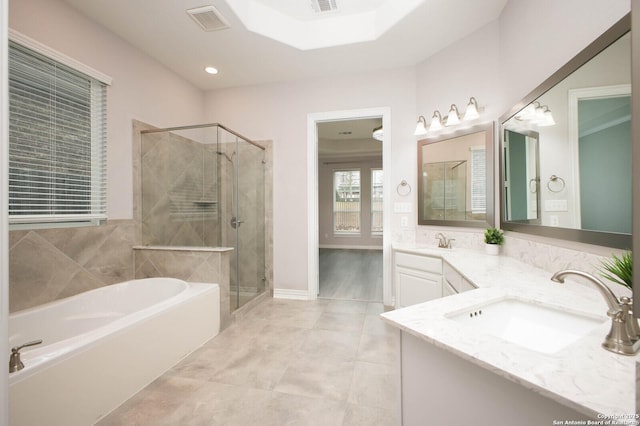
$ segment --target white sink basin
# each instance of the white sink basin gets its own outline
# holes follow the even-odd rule
[[[532,350],[544,353],[554,353],[571,344],[608,320],[604,317],[562,310],[559,308],[513,297],[505,297],[483,305],[445,315],[450,319],[473,328],[477,331],[495,336]]]

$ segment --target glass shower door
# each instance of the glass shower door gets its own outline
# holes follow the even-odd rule
[[[236,239],[237,286],[238,292],[237,307],[240,307],[258,295],[265,291],[265,218],[264,185],[265,178],[264,167],[264,150],[243,140],[238,139],[236,147],[237,157],[236,190],[237,208],[235,225]]]

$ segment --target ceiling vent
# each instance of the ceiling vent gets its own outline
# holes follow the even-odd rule
[[[187,10],[187,12],[204,31],[215,31],[230,28],[226,20],[214,6],[205,6]]]
[[[337,7],[336,0],[310,0],[313,10],[317,13],[323,13],[336,11]]]

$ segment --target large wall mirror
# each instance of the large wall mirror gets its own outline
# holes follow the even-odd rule
[[[425,225],[477,227],[494,226],[494,197],[493,193],[494,183],[494,123],[488,123],[442,135],[421,140],[418,143],[418,225]]]
[[[530,94],[500,120],[501,224],[502,229],[625,249],[631,248],[632,214],[631,71],[630,16],[620,21]]]

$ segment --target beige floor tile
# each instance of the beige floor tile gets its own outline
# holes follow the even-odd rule
[[[286,394],[277,392],[273,392],[273,396],[270,407],[273,412],[273,416],[278,426],[339,426],[343,424],[346,408],[345,402],[322,399],[311,398],[303,396]]]
[[[380,314],[384,312],[384,307],[383,303],[377,302],[370,302],[367,304],[367,308],[366,313],[369,314]]]
[[[395,426],[399,424],[398,416],[400,415],[393,410],[371,407],[361,406],[349,404],[347,408],[343,424],[343,426]]]
[[[367,309],[367,302],[356,301],[348,300],[330,300],[326,307],[325,312],[355,313],[361,314],[362,313],[366,313]]]
[[[276,425],[275,420],[269,408],[271,397],[271,392],[263,390],[211,382],[201,387],[198,393],[191,398],[189,402],[182,405],[166,418],[166,424],[195,426],[196,425],[210,426],[219,425],[229,426],[234,425]]]
[[[360,333],[350,332],[344,332],[332,330],[314,329],[309,331],[301,348],[301,352],[318,356],[323,356],[351,360],[355,360],[360,342]]]
[[[274,389],[276,391],[296,395],[345,401],[349,394],[354,366],[354,361],[310,355],[306,357],[298,357],[292,361],[281,380]]]
[[[368,362],[386,364],[392,366],[396,365],[399,353],[399,348],[400,344],[399,339],[399,335],[387,335],[385,336],[373,335],[362,333],[360,339],[357,355],[357,360]]]
[[[108,416],[98,423],[99,426],[124,425],[168,425],[167,418],[195,395],[205,382],[195,380],[162,376],[115,410]]]
[[[363,332],[369,334],[373,334],[383,336],[390,335],[394,335],[398,333],[398,330],[384,321],[378,314],[367,314],[365,318],[363,328]]]
[[[241,385],[261,389],[273,389],[275,385],[279,382],[290,362],[287,354],[280,351],[265,351],[255,347],[245,347],[232,350],[227,363],[213,374],[209,376],[212,381],[236,385]]]
[[[332,312],[324,312],[319,318],[316,324],[316,328],[328,330],[334,330],[348,332],[355,332],[359,333],[362,332],[365,316],[365,314],[344,313]]]
[[[353,404],[365,406],[382,408],[392,410],[399,404],[397,384],[398,384],[394,366],[390,366],[383,364],[372,363],[357,361],[355,367],[353,374],[353,379],[348,401]]]

